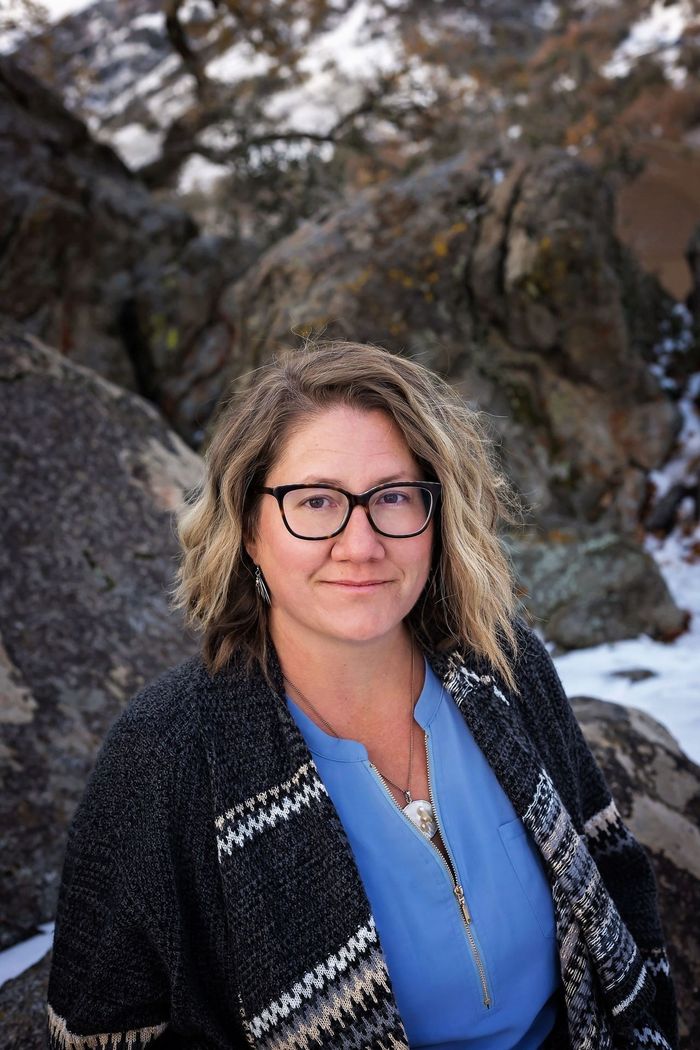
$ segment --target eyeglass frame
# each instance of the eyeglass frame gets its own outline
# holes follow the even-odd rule
[[[290,534],[299,539],[310,541],[325,540],[339,535],[346,527],[356,505],[365,508],[367,519],[372,529],[379,534],[391,539],[412,538],[422,534],[431,522],[437,509],[442,489],[441,482],[409,482],[387,483],[375,486],[360,494],[354,494],[335,485],[325,483],[311,484],[294,484],[260,488],[260,493],[275,496],[285,526]],[[339,492],[347,498],[348,505],[345,517],[339,528],[325,536],[311,537],[303,536],[295,532],[288,523],[283,506],[283,498],[288,492],[303,489],[318,489]],[[431,506],[424,524],[421,529],[414,533],[396,535],[385,532],[378,528],[371,516],[369,508],[369,501],[374,494],[385,489],[402,488],[426,488],[431,494]]]

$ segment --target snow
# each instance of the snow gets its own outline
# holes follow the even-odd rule
[[[690,630],[671,643],[656,642],[646,636],[568,653],[553,659],[568,696],[587,696],[635,707],[648,713],[668,729],[688,756],[700,764],[700,560],[696,554],[693,564],[691,546],[700,543],[700,527],[688,538],[681,540],[675,535],[663,542],[649,540],[646,547],[653,555],[677,604],[691,613]],[[653,676],[636,681],[624,677],[616,677],[614,673],[641,669],[650,672]]]
[[[401,64],[401,46],[394,24],[385,17],[381,24],[381,33],[372,33],[372,22],[378,11],[369,0],[358,0],[333,28],[319,35],[300,61],[298,69],[304,78],[302,83],[274,95],[266,106],[266,116],[285,130],[310,131],[323,134],[329,132],[339,119],[361,101],[367,89],[380,76],[397,72]]]
[[[131,19],[130,25],[132,30],[148,29],[165,32],[165,14],[162,10],[161,12],[145,12]]]
[[[7,28],[0,32],[0,55],[12,53],[18,47],[37,30],[37,22],[32,13],[16,0],[0,0],[0,25],[9,24],[10,18],[15,28],[11,29]],[[55,21],[63,16],[61,3],[53,3],[49,0],[41,4],[42,15],[41,20],[41,25]],[[81,3],[76,0],[76,9],[79,10],[88,5],[93,0],[85,0]],[[73,9],[68,0],[66,0],[67,6],[66,13],[70,13]],[[54,16],[54,10],[59,11]]]
[[[695,17],[691,0],[681,0],[667,5],[661,0],[655,0],[649,12],[633,24],[625,40],[618,46],[610,59],[601,69],[601,73],[607,78],[617,78],[627,76],[639,58],[652,55],[658,58],[670,82],[679,87],[685,81],[687,74],[684,68],[678,66],[679,50],[678,45],[687,26]]]
[[[17,49],[26,38],[28,34],[25,22],[25,27],[20,26],[12,30],[6,30],[0,34],[0,56],[6,54],[10,54]]]
[[[209,77],[228,83],[234,82],[250,77],[264,75],[274,64],[270,57],[260,52],[256,52],[248,42],[243,41],[234,45],[208,63],[205,68],[205,72]]]
[[[179,14],[182,22],[188,24],[207,17],[209,5],[206,1],[198,0],[185,0],[180,9]]]
[[[540,29],[546,32],[552,30],[556,25],[559,19],[560,14],[559,7],[550,0],[542,0],[535,9],[532,16],[534,24]]]
[[[148,72],[139,82],[139,92],[141,96],[148,96],[162,87],[166,79],[177,72],[181,63],[177,55],[168,55]],[[114,98],[104,111],[103,117],[111,117],[120,112],[133,99],[133,84],[129,84],[126,90]]]
[[[663,65],[666,78],[675,88],[682,88],[688,77],[688,70],[679,64],[680,52],[680,48],[675,46],[667,49],[663,56]]]
[[[156,133],[137,123],[133,123],[121,127],[110,135],[109,142],[126,164],[134,170],[157,159],[160,155],[164,136],[161,132]]]
[[[567,73],[563,73],[553,82],[552,86],[553,90],[558,93],[566,92],[570,92],[576,89],[578,85],[576,79]]]
[[[41,0],[42,6],[46,9],[50,22],[56,22],[70,14],[74,14],[90,6],[95,0]]]
[[[384,31],[381,36],[367,39],[366,28],[374,13],[373,4],[363,0],[358,0],[336,26],[322,34],[302,61],[302,70],[317,77],[327,63],[335,63],[341,72],[350,77],[362,78],[368,70],[389,72],[397,67],[397,38],[391,32],[391,22],[386,22],[383,27]]]
[[[150,117],[162,128],[166,129],[176,120],[195,104],[196,94],[193,78],[189,77],[185,77],[165,84],[153,94],[143,100],[148,110]]]
[[[442,66],[428,66],[417,55],[412,55],[408,60],[406,69],[398,79],[392,93],[396,101],[408,105],[429,106],[435,103],[440,96],[444,98],[461,98],[465,105],[473,101],[479,89],[479,84],[476,78],[465,72],[456,79]],[[375,135],[380,140],[383,134],[388,137],[396,131],[387,121],[386,130],[382,132],[381,125],[375,126]]]
[[[8,30],[0,34],[0,54],[9,54],[14,50],[35,31],[35,24],[31,14],[27,14],[15,0],[0,0],[0,15],[11,14],[20,22],[16,30]],[[68,15],[80,12],[92,4],[95,0],[39,0],[41,6],[49,23],[54,23]]]
[[[230,173],[227,165],[217,164],[198,154],[192,154],[183,165],[178,176],[177,192],[183,194],[209,191],[214,184]]]
[[[220,151],[231,150],[240,144],[240,133],[234,121],[223,120],[214,125],[206,128],[196,137],[197,144],[207,149]]]
[[[51,948],[53,939],[54,923],[47,923],[39,926],[41,933],[0,952],[0,987],[4,983],[13,979],[44,957]]]

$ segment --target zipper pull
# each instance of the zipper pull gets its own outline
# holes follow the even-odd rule
[[[465,898],[463,888],[457,884],[454,888],[454,893],[458,900],[461,909],[464,915],[467,924],[471,924],[472,918],[467,904]]]

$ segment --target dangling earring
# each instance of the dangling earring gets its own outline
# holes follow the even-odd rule
[[[255,579],[255,587],[257,592],[260,597],[267,605],[271,604],[270,595],[261,571],[260,567],[256,564]]]

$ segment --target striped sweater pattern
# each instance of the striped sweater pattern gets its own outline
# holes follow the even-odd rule
[[[345,834],[306,746],[284,703],[281,674],[273,649],[270,668],[277,689],[271,690],[262,675],[246,676],[235,663],[212,678],[196,657],[146,686],[111,728],[70,830],[60,895],[47,1007],[47,1045],[51,1050],[257,1047],[266,1050],[409,1050],[375,925]],[[556,1050],[677,1050],[678,1040],[674,993],[655,902],[655,883],[646,854],[625,826],[575,719],[545,647],[521,621],[517,622],[521,649],[516,668],[519,694],[511,693],[492,668],[459,651],[427,654],[541,853],[554,902],[565,1008],[548,1046]]]

